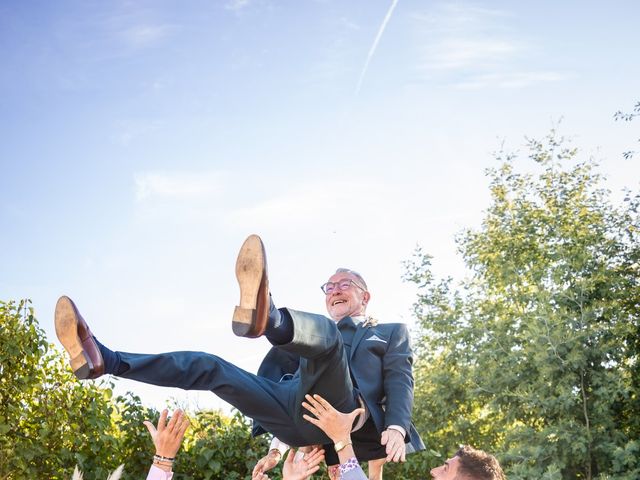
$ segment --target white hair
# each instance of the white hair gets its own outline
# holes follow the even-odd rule
[[[363,288],[363,290],[368,291],[368,288],[366,283],[362,275],[355,271],[347,268],[338,268],[335,273],[335,274],[342,273],[348,273],[356,277],[358,281],[360,284],[359,286]]]

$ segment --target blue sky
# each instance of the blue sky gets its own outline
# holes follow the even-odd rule
[[[325,310],[319,286],[339,265],[353,268],[365,274],[373,294],[370,312],[384,321],[412,322],[410,312],[415,290],[401,281],[402,265],[418,244],[433,255],[437,274],[459,276],[465,273],[455,251],[454,237],[463,227],[478,225],[489,199],[484,170],[493,164],[491,153],[504,143],[508,149],[523,150],[524,136],[542,136],[556,123],[587,155],[599,159],[614,193],[626,186],[637,189],[640,170],[638,159],[625,160],[620,153],[636,146],[639,125],[613,122],[613,113],[640,101],[638,2],[567,2],[298,1],[239,0],[214,2],[72,2],[3,2],[0,6],[0,263],[0,298],[32,298],[39,320],[54,343],[53,308],[60,294],[72,296],[99,338],[112,348],[129,351],[202,350],[215,353],[254,371],[268,342],[236,339],[228,325],[238,294],[233,272],[236,252],[248,233],[261,233],[267,246],[273,294],[279,304],[314,311]],[[202,406],[220,406],[211,394],[196,395],[119,381],[116,388],[133,390],[158,407],[170,395]]]

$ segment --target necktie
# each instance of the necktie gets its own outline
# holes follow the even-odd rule
[[[338,328],[342,336],[345,354],[349,360],[350,356],[353,338],[357,327],[354,321],[351,317],[346,317],[338,322]],[[352,380],[355,385],[355,380],[352,375]]]
[[[340,331],[343,331],[348,329],[355,330],[356,326],[355,322],[354,321],[351,317],[345,317],[339,321],[337,325]]]

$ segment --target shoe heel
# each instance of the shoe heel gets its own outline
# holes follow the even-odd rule
[[[244,308],[240,306],[236,306],[234,311],[232,324],[232,328],[235,335],[240,336],[248,336],[248,335],[254,324],[256,316],[256,310],[252,308]]]
[[[86,379],[90,376],[92,369],[92,364],[89,358],[86,357],[84,352],[81,352],[79,355],[71,359],[70,364],[73,371],[75,375],[78,379]]]

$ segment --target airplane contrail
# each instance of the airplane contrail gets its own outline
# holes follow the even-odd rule
[[[355,95],[358,96],[360,90],[363,82],[364,77],[366,73],[370,62],[376,50],[377,46],[384,31],[399,0],[392,0],[392,3],[380,27],[373,43],[370,49],[365,63],[360,75],[358,83],[356,88]]]

